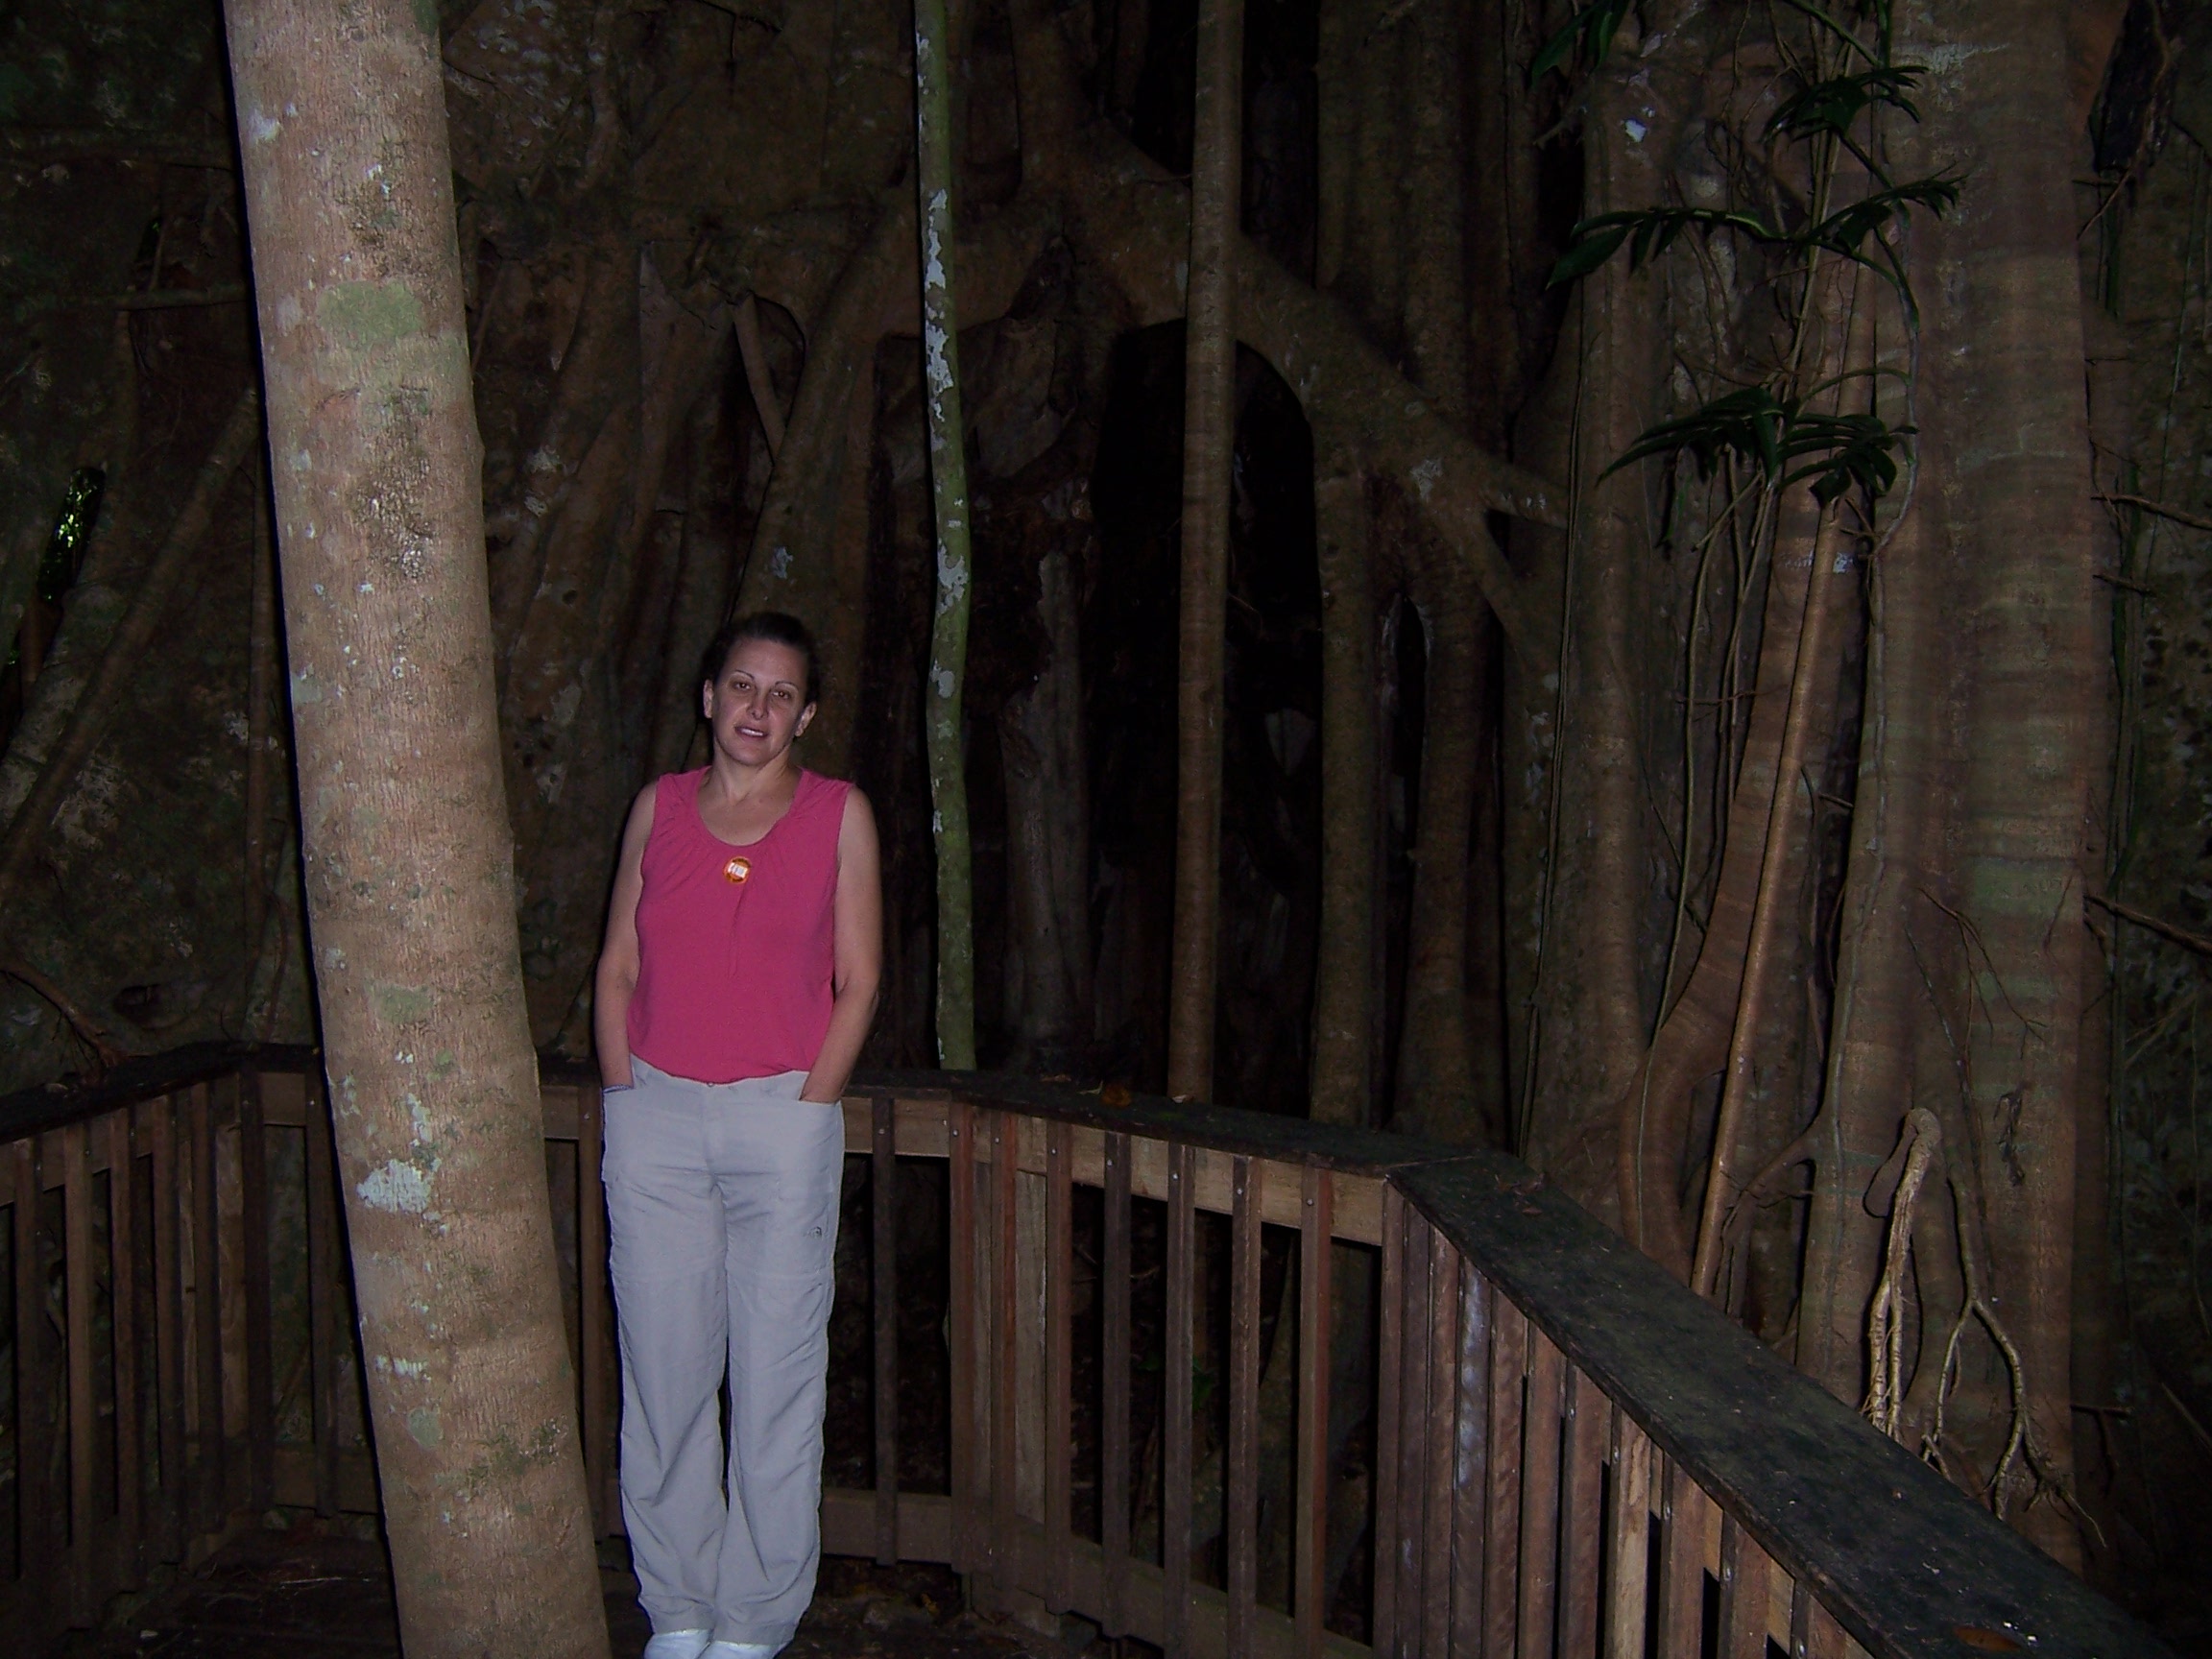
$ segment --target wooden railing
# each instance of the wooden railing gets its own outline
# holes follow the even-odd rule
[[[863,1079],[845,1103],[848,1154],[866,1166],[869,1333],[874,1486],[825,1492],[825,1546],[836,1552],[950,1563],[978,1607],[1039,1623],[1070,1615],[1183,1655],[1322,1659],[1768,1659],[2025,1654],[2102,1659],[2164,1653],[2154,1639],[1509,1159],[1295,1120],[991,1078]],[[142,1581],[158,1561],[193,1561],[268,1508],[373,1509],[333,1159],[312,1055],[211,1045],[123,1067],[94,1089],[0,1100],[0,1196],[8,1205],[11,1363],[0,1367],[0,1635],[27,1653]],[[548,1074],[542,1094],[550,1183],[565,1257],[588,1472],[601,1529],[616,1531],[614,1358],[598,1172],[600,1097],[588,1079]],[[944,1257],[926,1275],[947,1292],[936,1369],[949,1408],[945,1491],[902,1486],[902,1274],[923,1276],[902,1246],[902,1168],[942,1185]]]

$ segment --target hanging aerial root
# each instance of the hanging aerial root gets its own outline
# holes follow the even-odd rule
[[[0,960],[0,975],[16,980],[51,1005],[83,1043],[91,1049],[102,1070],[111,1068],[127,1058],[126,1052],[112,1044],[104,1029],[82,1011],[52,979],[17,960]]]
[[[1906,1392],[1903,1362],[1906,1327],[1904,1286],[1920,1199],[1930,1174],[1938,1172],[1952,1193],[1964,1296],[1945,1340],[1933,1417],[1916,1449],[1921,1458],[1952,1478],[1944,1441],[1946,1405],[1957,1379],[1960,1343],[1969,1325],[1978,1319],[2005,1362],[2009,1395],[2007,1440],[1982,1494],[1999,1519],[2006,1517],[2015,1469],[2024,1465],[2031,1482],[2029,1506],[2050,1496],[2096,1528],[2079,1503],[2066,1479],[2036,1440],[2031,1410],[2027,1371],[2018,1347],[1985,1294],[1971,1234],[1971,1205],[1943,1155],[1943,1129],[1933,1111],[1917,1107],[1908,1113],[1896,1148],[1870,1184],[1864,1200],[1870,1212],[1888,1214],[1883,1268],[1865,1316],[1870,1382],[1862,1412],[1887,1436],[1900,1440]]]

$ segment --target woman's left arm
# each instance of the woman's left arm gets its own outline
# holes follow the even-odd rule
[[[838,844],[837,880],[833,909],[833,1009],[823,1046],[801,1093],[801,1099],[820,1103],[839,1102],[868,1033],[878,1005],[881,967],[881,907],[878,839],[871,806],[856,787],[847,794]]]

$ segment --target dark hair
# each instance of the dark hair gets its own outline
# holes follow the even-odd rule
[[[802,705],[817,702],[823,685],[815,637],[801,620],[783,612],[760,611],[725,622],[709,642],[700,660],[699,682],[709,685],[719,680],[732,653],[739,644],[751,640],[765,640],[781,644],[799,652],[805,663],[805,681]]]

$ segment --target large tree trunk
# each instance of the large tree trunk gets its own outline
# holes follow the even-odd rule
[[[1844,919],[1828,1134],[1822,1145],[1808,1254],[1801,1361],[1845,1399],[1863,1394],[1859,1319],[1878,1266],[1879,1226],[1861,1205],[1871,1170],[1895,1142],[1904,1107],[1922,1104],[1942,1119],[1951,1177],[1968,1190],[1960,1238],[1929,1241],[1974,1259],[1987,1298],[2019,1352],[2033,1462],[2007,1469],[1997,1503],[2017,1504],[2040,1480],[2065,1481],[2070,1462],[2069,1297],[2080,1022],[2088,966],[2081,912],[2088,773],[2095,755],[2089,474],[2071,171],[2074,163],[2063,14],[2027,0],[1965,0],[1900,12],[1900,60],[1940,61],[1911,165],[1964,177],[1960,211],[1938,222],[1916,218],[1910,251],[1922,302],[1920,474],[1908,517],[1877,565],[1865,733]],[[1948,1428],[1953,1472],[1979,1484],[1992,1474],[2015,1407],[2004,1365],[1972,1331]],[[2071,1559],[2079,1547],[2060,1504],[2037,1503],[2022,1521],[2044,1547]]]
[[[522,988],[494,692],[479,475],[435,18],[397,0],[369,0],[342,13],[298,0],[233,0],[227,6],[269,402],[312,943],[382,1498],[405,1646],[410,1655],[605,1655],[607,1644],[556,1273],[535,1070]]]

